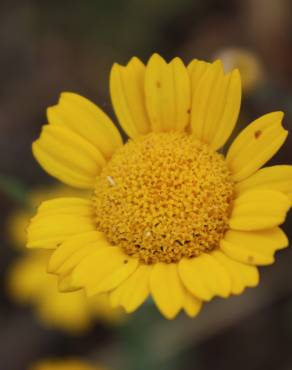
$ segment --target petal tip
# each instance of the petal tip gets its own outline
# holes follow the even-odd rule
[[[165,64],[166,63],[163,57],[161,56],[157,53],[153,53],[150,57],[147,64],[157,63],[161,63]]]
[[[127,67],[131,65],[136,64],[143,65],[143,63],[138,57],[134,56],[129,60],[128,64],[127,62]]]
[[[112,66],[111,68],[110,75],[110,81],[112,81],[113,76],[117,74],[123,67],[123,66],[115,62]]]

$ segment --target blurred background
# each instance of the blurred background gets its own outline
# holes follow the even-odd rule
[[[134,55],[146,62],[153,52],[157,52],[169,60],[175,56],[181,57],[186,63],[195,58],[211,61],[219,57],[223,60],[226,70],[238,66],[242,73],[244,92],[238,130],[260,115],[275,110],[286,112],[284,126],[292,131],[292,4],[290,0],[152,0],[24,1],[1,1],[0,10],[1,79],[0,98],[0,206],[1,211],[0,236],[1,241],[0,272],[0,370],[25,370],[41,358],[77,356],[94,364],[100,364],[112,370],[221,370],[292,369],[292,251],[288,249],[278,253],[276,265],[261,268],[261,283],[258,288],[247,290],[242,296],[224,300],[216,299],[204,307],[202,313],[194,320],[181,315],[173,321],[164,320],[151,305],[147,305],[131,316],[112,321],[99,317],[90,320],[90,325],[80,332],[69,332],[54,322],[45,322],[35,309],[35,302],[18,303],[10,292],[9,279],[12,267],[24,252],[14,247],[15,226],[12,225],[19,210],[26,212],[33,204],[27,200],[34,190],[54,184],[31,156],[31,143],[38,136],[42,124],[46,123],[46,108],[56,103],[61,91],[72,91],[88,97],[113,117],[108,88],[108,76],[113,62],[124,64]],[[290,136],[279,154],[273,159],[273,163],[292,163],[291,140]],[[292,216],[285,224],[287,234],[292,238]]]

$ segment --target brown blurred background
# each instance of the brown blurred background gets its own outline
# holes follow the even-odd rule
[[[113,116],[108,91],[109,70],[114,62],[125,64],[134,54],[145,62],[154,51],[169,59],[179,55],[186,63],[195,57],[211,61],[229,48],[239,48],[253,54],[261,69],[261,77],[244,95],[240,124],[241,128],[261,114],[275,110],[286,111],[284,126],[292,131],[292,2],[288,0],[194,0],[52,1],[1,1],[0,10],[0,43],[1,47],[0,66],[1,83],[0,92],[0,207],[1,211],[0,304],[0,370],[26,370],[32,362],[38,358],[52,356],[78,355],[95,360],[101,360],[116,370],[122,369],[199,370],[230,370],[235,368],[239,370],[292,370],[292,252],[288,249],[278,253],[276,265],[261,269],[261,283],[259,287],[227,301],[214,300],[195,321],[181,316],[174,322],[165,321],[152,309],[144,308],[135,314],[125,328],[114,329],[98,324],[88,333],[80,337],[71,337],[55,330],[47,330],[40,326],[29,308],[20,308],[10,301],[5,288],[5,275],[15,255],[6,236],[7,220],[13,209],[17,208],[25,190],[51,181],[34,160],[31,153],[31,143],[38,136],[41,125],[46,122],[45,109],[56,102],[61,91],[73,91],[88,97]],[[291,136],[273,162],[292,163]],[[291,217],[286,224],[286,231],[292,238]],[[147,338],[143,338],[143,330],[147,327]]]

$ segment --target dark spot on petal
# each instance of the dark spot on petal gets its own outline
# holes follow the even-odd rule
[[[124,260],[123,263],[126,264],[128,263],[128,260]]]
[[[190,108],[188,109],[187,110],[187,114],[190,114],[191,110]]]
[[[161,87],[161,83],[162,82],[158,81],[156,83],[157,88],[160,88]]]
[[[255,131],[254,135],[255,139],[257,139],[261,136],[262,132],[261,130],[256,130],[258,131]]]
[[[253,256],[248,256],[247,261],[249,263],[253,263],[254,259]]]

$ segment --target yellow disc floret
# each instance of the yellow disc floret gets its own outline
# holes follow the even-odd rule
[[[95,193],[93,198],[96,216],[97,229],[105,234],[110,243],[122,247],[126,254],[139,258],[144,263],[164,262],[169,263],[178,261],[184,257],[190,258],[218,247],[221,240],[228,227],[228,221],[233,195],[233,182],[223,156],[213,151],[205,144],[198,141],[192,136],[185,133],[152,133],[128,143],[117,151],[98,177],[96,181]]]

